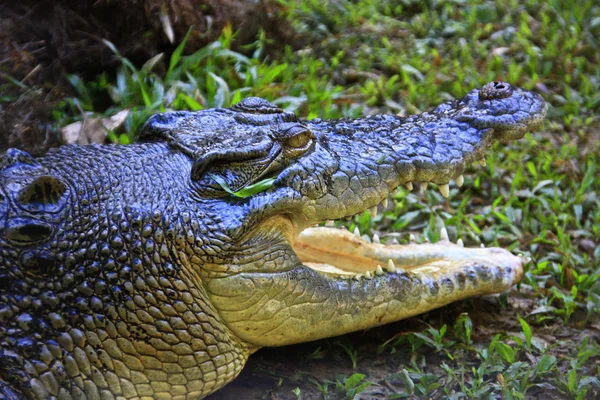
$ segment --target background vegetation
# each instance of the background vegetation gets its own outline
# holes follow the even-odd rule
[[[265,349],[254,355],[240,378],[211,398],[351,399],[356,398],[597,398],[600,392],[600,281],[600,178],[598,173],[600,128],[600,7],[596,1],[519,1],[433,0],[422,2],[406,0],[278,0],[280,11],[301,39],[302,46],[279,46],[281,51],[268,51],[276,40],[261,32],[254,43],[233,52],[232,43],[237,34],[227,25],[218,40],[193,54],[184,55],[186,37],[172,54],[160,54],[141,65],[134,65],[109,42],[104,43],[121,60],[116,74],[104,73],[89,81],[75,74],[67,77],[77,96],[61,101],[53,110],[54,121],[61,126],[83,118],[85,112],[107,116],[130,108],[123,132],[109,132],[108,140],[127,144],[135,140],[135,130],[152,113],[173,109],[198,109],[228,106],[247,96],[262,96],[305,118],[337,118],[384,112],[405,115],[423,111],[493,80],[502,80],[541,93],[551,105],[547,121],[539,132],[488,153],[486,167],[472,166],[461,189],[453,187],[447,201],[433,189],[423,193],[400,189],[385,212],[372,219],[367,213],[347,223],[349,230],[359,226],[361,234],[406,242],[411,232],[420,240],[438,241],[439,229],[446,225],[452,240],[462,237],[466,245],[501,246],[531,258],[523,283],[506,294],[466,301],[410,320],[348,336],[274,350]]]

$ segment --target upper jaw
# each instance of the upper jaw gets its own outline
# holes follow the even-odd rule
[[[395,188],[403,184],[412,189],[413,182],[436,183],[443,196],[448,198],[450,181],[454,179],[459,187],[463,182],[462,174],[468,165],[476,160],[484,163],[485,152],[495,140],[504,141],[520,138],[529,130],[535,129],[545,117],[547,105],[539,95],[499,82],[493,82],[481,88],[471,91],[462,99],[444,103],[431,112],[404,118],[387,115],[367,117],[354,120],[326,121],[316,120],[305,123],[317,136],[318,143],[310,153],[296,160],[280,172],[271,190],[251,197],[244,207],[250,217],[243,223],[248,227],[267,218],[280,214],[289,215],[299,227],[304,228],[325,220],[348,217],[372,208],[384,201]]]

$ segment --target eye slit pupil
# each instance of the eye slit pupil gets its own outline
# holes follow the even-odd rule
[[[308,143],[311,138],[310,132],[306,131],[303,131],[298,134],[291,137],[286,140],[285,144],[287,147],[298,148],[304,147]]]

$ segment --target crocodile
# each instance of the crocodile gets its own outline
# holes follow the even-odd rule
[[[437,243],[384,244],[377,236],[370,240],[325,222],[375,211],[399,185],[436,184],[444,197],[449,197],[449,182],[462,185],[465,167],[481,159],[494,142],[509,143],[541,125],[548,107],[540,96],[502,82],[493,82],[422,114],[405,117],[377,115],[354,119],[304,121],[261,98],[249,97],[230,107],[191,112],[173,111],[151,116],[139,131],[139,141],[129,145],[62,146],[37,159],[18,149],[9,149],[0,160],[0,397],[11,399],[201,399],[236,378],[249,356],[259,348],[310,341],[393,322],[472,296],[503,292],[520,280],[525,260],[501,248],[465,248],[461,240],[451,242],[444,228]]]

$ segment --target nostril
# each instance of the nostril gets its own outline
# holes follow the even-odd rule
[[[22,244],[28,244],[47,240],[52,235],[54,230],[51,225],[45,222],[33,219],[19,218],[13,218],[8,221],[5,231],[8,239],[12,242]]]
[[[486,100],[490,100],[506,98],[511,96],[513,91],[511,85],[505,82],[498,81],[494,81],[487,84],[480,90],[479,95],[481,99]]]

